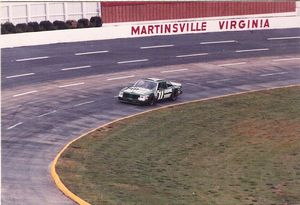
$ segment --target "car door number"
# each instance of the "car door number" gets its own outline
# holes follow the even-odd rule
[[[163,99],[164,95],[164,90],[159,90],[157,91],[158,95],[158,100],[159,100]]]

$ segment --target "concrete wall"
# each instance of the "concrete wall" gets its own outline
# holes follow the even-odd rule
[[[292,0],[279,0],[275,1],[197,1],[185,1],[179,2],[175,1],[171,2],[152,2],[148,1],[132,2],[101,2],[101,7],[102,19],[104,23],[126,22],[158,20],[175,19],[198,18],[208,17],[229,16],[242,15],[265,14],[275,13],[294,12],[296,11],[296,3]]]
[[[66,21],[67,20],[77,20],[81,18],[89,18],[93,16],[100,16],[100,6],[99,2],[84,2],[80,1],[76,2],[19,2],[14,2],[2,1],[1,4],[1,23],[10,22],[15,24],[22,23],[26,23],[35,21],[38,22],[45,20],[53,21],[58,20]]]
[[[234,31],[257,30],[279,29],[288,28],[300,28],[300,16],[278,17],[272,17],[262,18],[258,16],[256,17],[252,15],[252,17],[242,16],[230,18],[227,17],[218,19],[214,18],[196,19],[176,20],[144,22],[109,24],[104,24],[104,26],[99,28],[75,29],[50,31],[27,33],[21,33],[4,35],[0,35],[0,47],[4,48],[34,45],[39,45],[55,43],[72,42],[123,38],[130,38],[163,35],[173,35],[197,33],[220,32]],[[166,28],[166,26],[172,28],[171,32],[161,32],[161,28]],[[159,27],[158,32],[149,32],[150,28],[154,28]],[[253,26],[253,21],[259,21],[258,26]],[[138,27],[139,32],[133,32],[133,30],[137,30]],[[232,27],[232,21],[236,26]],[[181,32],[180,27],[184,28]],[[175,31],[173,28],[179,28]]]

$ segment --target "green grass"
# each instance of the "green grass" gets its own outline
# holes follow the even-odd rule
[[[247,94],[178,106],[146,114],[114,124],[107,128],[102,128],[72,144],[62,156],[57,165],[57,170],[62,180],[71,191],[92,204],[143,204],[147,205],[172,204],[230,205],[239,204],[267,205],[276,204],[300,204],[300,87],[294,87]]]

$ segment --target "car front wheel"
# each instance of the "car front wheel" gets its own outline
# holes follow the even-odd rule
[[[155,99],[154,95],[151,95],[149,98],[148,105],[152,106],[156,104],[156,97]]]

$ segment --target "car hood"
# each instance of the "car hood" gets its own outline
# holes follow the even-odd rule
[[[183,85],[181,83],[171,82],[172,85],[176,87],[181,87]]]
[[[127,87],[129,88],[124,88],[123,91],[124,92],[132,94],[143,95],[151,94],[152,92],[152,90],[144,88],[138,87]]]

